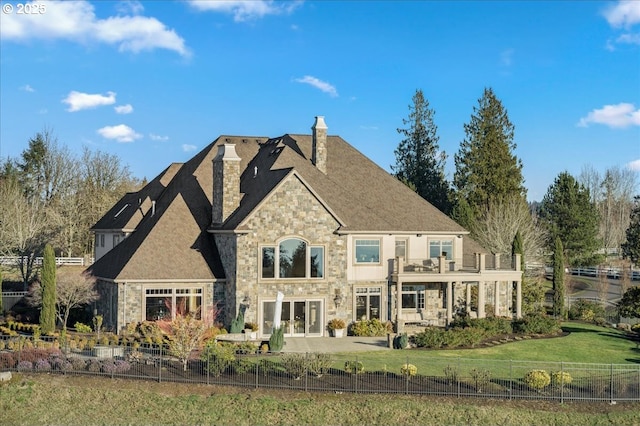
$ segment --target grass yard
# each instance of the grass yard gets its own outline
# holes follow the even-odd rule
[[[606,403],[572,403],[562,404],[547,401],[474,399],[395,395],[307,393],[282,390],[262,390],[169,383],[144,382],[128,380],[42,374],[30,376],[16,375],[11,382],[0,384],[0,425],[44,425],[51,424],[74,425],[179,425],[202,424],[237,425],[387,425],[391,424],[414,425],[454,425],[463,424],[486,425],[640,425],[640,403],[610,405]]]
[[[635,343],[627,339],[623,331],[576,322],[565,322],[562,329],[571,333],[567,336],[539,339],[529,339],[488,347],[470,349],[432,350],[413,349],[400,351],[374,352],[344,354],[349,358],[358,358],[368,371],[383,370],[392,366],[398,366],[406,362],[428,366],[433,364],[434,372],[420,370],[420,374],[441,374],[440,366],[445,359],[454,360],[459,358],[496,361],[501,360],[505,361],[512,360],[524,361],[623,364],[640,364],[640,350]]]

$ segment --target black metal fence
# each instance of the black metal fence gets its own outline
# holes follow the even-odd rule
[[[97,345],[89,349],[58,348],[55,342],[37,341],[25,338],[3,337],[0,341],[0,371],[37,372],[71,375],[90,375],[172,382],[199,383],[258,388],[279,388],[331,392],[422,394],[513,399],[520,398],[565,401],[640,401],[640,365],[628,364],[598,364],[471,359],[457,358],[447,359],[412,355],[410,351],[400,365],[366,365],[373,362],[354,355],[319,353],[263,353],[246,346],[219,345],[191,353],[188,359],[182,360],[172,355],[167,346],[150,344],[126,346]]]

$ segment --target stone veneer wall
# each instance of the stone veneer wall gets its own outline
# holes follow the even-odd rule
[[[117,290],[118,284],[113,282],[98,280],[96,283],[96,289],[99,295],[99,299],[96,301],[95,308],[97,310],[97,314],[103,316],[103,327],[108,330],[117,330],[118,308],[118,292]]]
[[[229,153],[226,151],[232,149],[235,145],[225,145],[224,148],[220,147],[220,149],[225,149],[225,156],[220,157],[219,153],[213,161],[213,172],[214,192],[212,206],[212,223],[223,223],[233,211],[237,210],[240,200],[240,179],[241,175],[240,166],[240,158],[236,156],[228,159]],[[235,153],[235,149],[231,152]]]
[[[238,240],[239,236],[235,234],[215,234],[214,237],[225,273],[226,278],[226,282],[222,288],[216,287],[214,302],[218,302],[223,314],[221,320],[226,327],[230,324],[232,319],[237,315],[236,304],[236,300],[242,300],[243,296],[237,299],[235,290],[236,276],[236,260],[238,248]],[[250,321],[247,317],[244,321]]]
[[[236,312],[246,293],[252,298],[251,307],[245,314],[245,321],[258,322],[257,313],[261,299],[275,299],[278,290],[283,292],[286,298],[294,297],[321,298],[325,300],[325,321],[337,316],[346,320],[352,318],[352,286],[346,279],[347,260],[346,249],[347,244],[346,237],[333,234],[340,224],[333,217],[296,176],[290,175],[286,180],[260,207],[246,222],[250,233],[238,235],[235,282],[235,287],[228,281],[227,294],[231,293],[235,300],[228,300],[229,304],[233,304]],[[325,277],[321,279],[295,279],[261,280],[259,271],[262,245],[276,246],[277,242],[286,237],[296,237],[304,239],[311,245],[324,245],[324,257]],[[215,237],[225,265],[229,261],[226,257],[227,246],[231,247],[231,243],[221,243],[230,237],[220,234]],[[338,311],[333,301],[337,290],[344,296],[344,301]],[[228,280],[232,275],[227,274]]]

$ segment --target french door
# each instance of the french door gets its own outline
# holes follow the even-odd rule
[[[323,300],[286,300],[282,302],[281,322],[281,326],[284,327],[284,335],[292,337],[321,336],[323,331]],[[275,301],[262,301],[262,334],[266,335],[270,334],[272,329],[275,310]]]

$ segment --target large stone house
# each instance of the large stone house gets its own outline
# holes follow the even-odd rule
[[[172,164],[138,192],[126,194],[94,227],[96,262],[87,270],[97,278],[100,297],[95,309],[104,317],[105,325],[117,331],[129,323],[162,318],[188,312],[208,312],[214,304],[223,312],[219,319],[226,324],[242,309],[246,321],[258,323],[260,336],[267,337],[272,331],[277,292],[283,293],[282,320],[286,336],[327,336],[327,321],[340,317],[348,323],[364,319],[393,320],[401,329],[406,322],[446,326],[457,310],[466,310],[478,318],[489,314],[519,316],[521,299],[519,262],[505,256],[489,255],[469,237],[467,231],[337,136],[328,136],[324,118],[317,116],[310,135],[287,134],[280,137],[221,136],[185,163]]]

